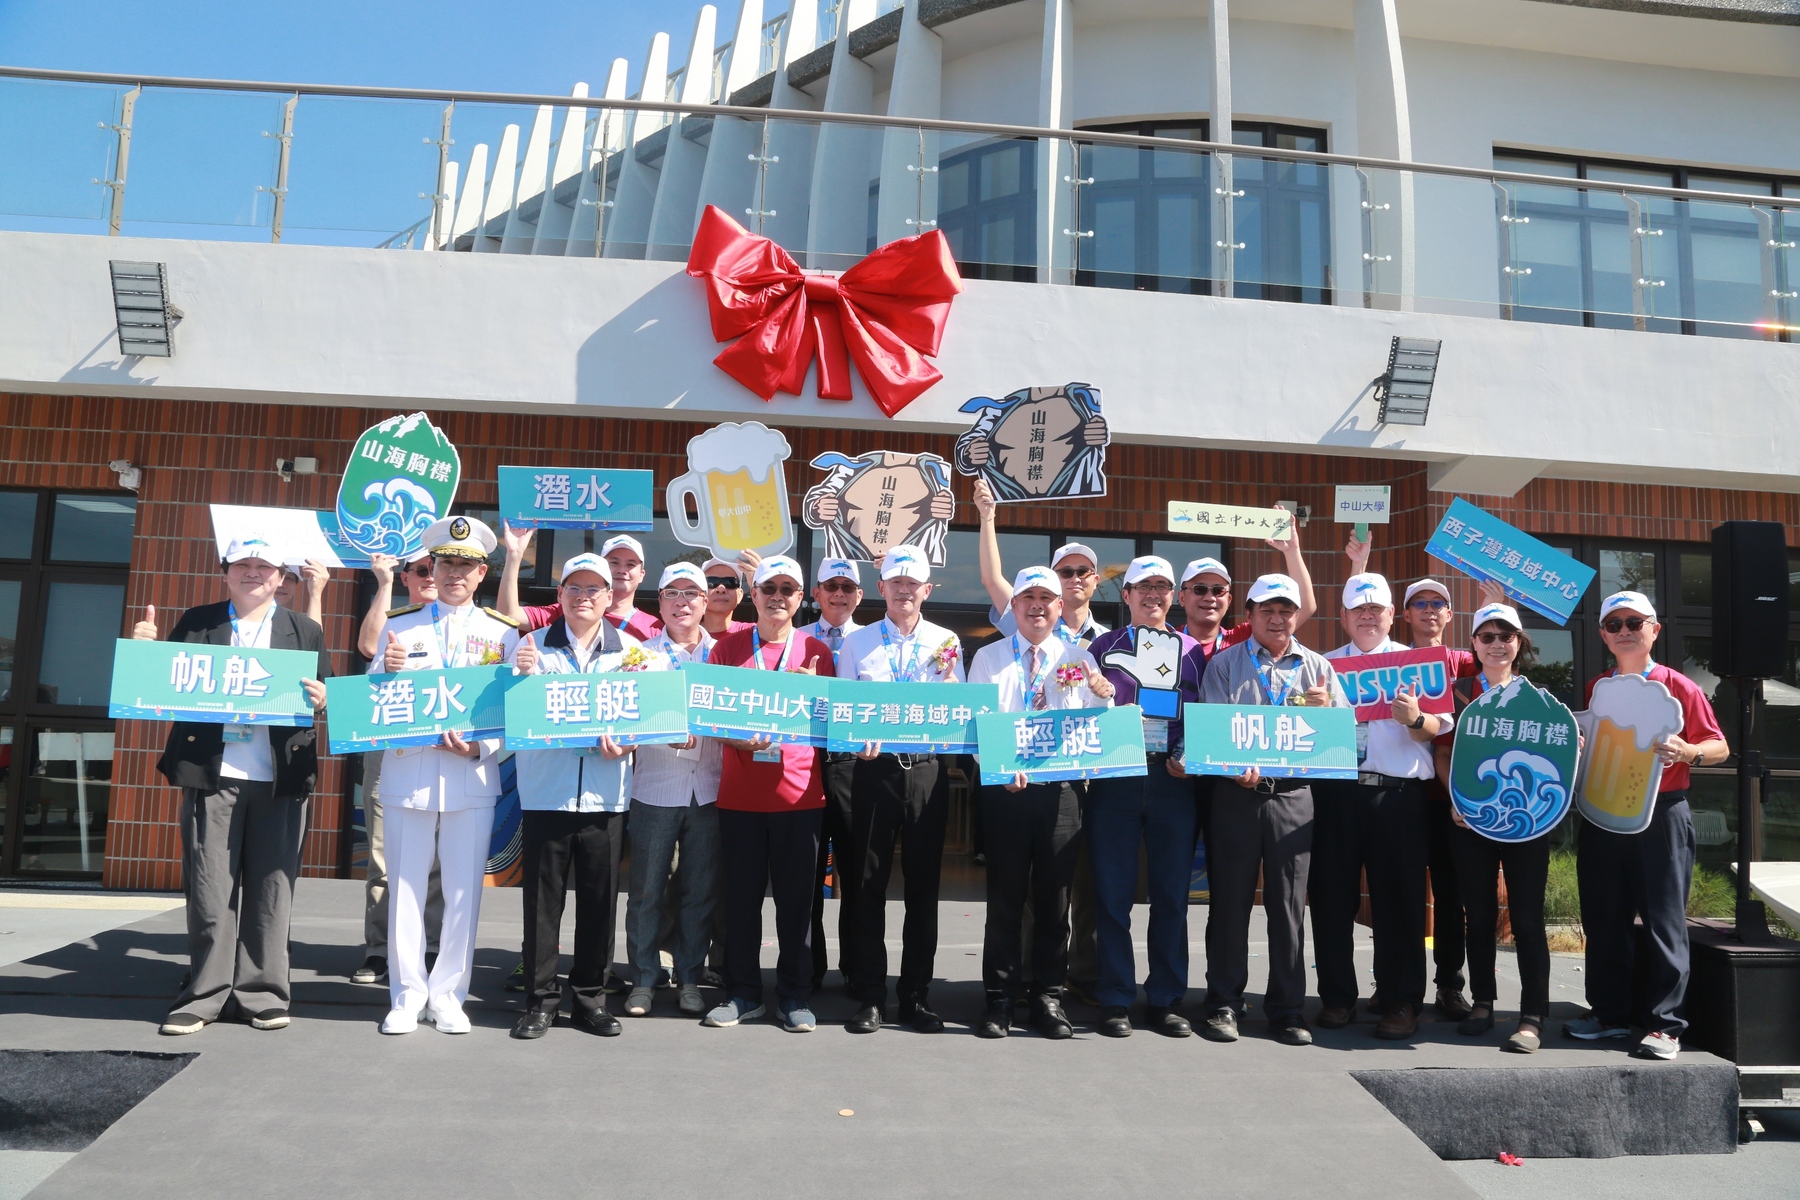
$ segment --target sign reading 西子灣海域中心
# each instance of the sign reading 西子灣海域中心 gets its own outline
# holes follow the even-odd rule
[[[884,752],[974,753],[977,741],[975,721],[981,713],[999,710],[998,689],[995,684],[899,682],[831,679],[829,689],[831,704],[827,749],[834,751],[860,751],[868,743],[878,743]]]
[[[605,735],[621,746],[685,743],[689,736],[686,681],[678,671],[629,671],[624,672],[535,675],[519,679],[506,693],[506,748],[516,750],[596,746]]]
[[[1457,721],[1448,788],[1453,803],[1466,828],[1499,842],[1522,842],[1541,836],[1556,826],[1567,813],[1577,776],[1579,739],[1575,716],[1557,698],[1523,678],[1514,678],[1502,687],[1486,690],[1464,708]]]
[[[351,546],[366,553],[386,553],[405,561],[420,553],[424,534],[433,522],[448,515],[460,480],[460,456],[447,437],[421,412],[389,418],[364,431],[351,449],[339,489],[336,508],[339,535]]]
[[[1359,721],[1391,719],[1391,707],[1401,687],[1409,688],[1418,701],[1421,712],[1437,714],[1450,713],[1454,707],[1449,670],[1450,653],[1445,647],[1432,647],[1377,654],[1336,658],[1332,663]]]
[[[985,785],[1010,785],[1018,774],[1033,782],[1140,776],[1147,774],[1143,711],[1134,704],[1107,708],[1038,710],[1019,712],[989,712],[975,718],[979,741],[980,782]]]
[[[1184,767],[1190,774],[1236,776],[1255,768],[1268,778],[1356,779],[1358,768],[1354,712],[1347,708],[1308,706],[1248,706],[1191,703],[1184,705]]]
[[[1426,552],[1478,579],[1490,580],[1500,585],[1508,597],[1559,624],[1566,624],[1597,571],[1458,497],[1451,502],[1440,525],[1426,544]]]
[[[434,744],[447,732],[455,732],[466,740],[502,737],[505,730],[505,693],[515,682],[529,677],[515,675],[512,665],[501,664],[471,667],[415,670],[389,674],[342,676],[327,681],[329,750],[335,754]]]
[[[1175,532],[1246,538],[1287,538],[1292,530],[1293,515],[1282,508],[1263,508],[1170,501],[1168,505],[1168,528]]]
[[[688,662],[681,668],[687,687],[689,730],[699,736],[740,739],[769,737],[776,743],[823,747],[827,741],[830,710],[828,689],[833,677],[794,671],[774,671]]]
[[[300,682],[318,674],[318,654],[295,650],[242,647],[204,643],[119,639],[116,643],[109,699],[109,717],[229,724],[313,725],[313,710]]]
[[[613,470],[503,466],[498,468],[499,517],[512,528],[591,529],[626,532],[647,532],[653,529],[654,472],[647,470]]]

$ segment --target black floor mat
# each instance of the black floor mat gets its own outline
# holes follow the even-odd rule
[[[192,1053],[151,1053],[128,1051],[73,1051],[0,1050],[0,1149],[79,1152],[197,1056]]]

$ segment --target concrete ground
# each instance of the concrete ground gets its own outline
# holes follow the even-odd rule
[[[1521,1167],[1440,1162],[1346,1073],[1351,1069],[1471,1065],[1531,1068],[1613,1062],[1624,1052],[1554,1039],[1532,1058],[1497,1054],[1507,1022],[1483,1039],[1461,1039],[1448,1024],[1429,1023],[1414,1044],[1377,1043],[1367,1023],[1320,1035],[1316,1048],[1286,1048],[1267,1039],[1254,1011],[1239,1045],[1167,1040],[1143,1031],[1119,1042],[1092,1033],[1092,1011],[1076,1005],[1077,1038],[1055,1045],[1024,1031],[1001,1043],[975,1040],[983,905],[943,902],[934,1002],[952,1028],[933,1038],[895,1029],[855,1038],[838,1027],[854,1008],[831,973],[815,1004],[820,1030],[793,1036],[768,1023],[714,1031],[675,1014],[672,991],[617,1039],[597,1039],[561,1025],[537,1043],[507,1038],[520,1001],[501,987],[519,952],[519,893],[486,892],[467,1037],[378,1035],[387,992],[345,981],[360,960],[361,886],[352,882],[302,880],[294,925],[295,1024],[275,1033],[222,1023],[188,1039],[159,1038],[155,1028],[186,966],[182,911],[93,913],[88,929],[58,926],[70,910],[0,908],[24,947],[69,932],[67,944],[0,968],[0,1047],[198,1052],[200,1057],[79,1154],[60,1162],[0,1154],[0,1194],[45,1197],[308,1196],[331,1190],[434,1197],[493,1197],[534,1189],[627,1195],[721,1193],[791,1197],[1212,1194],[1226,1196],[1641,1197],[1710,1191],[1756,1197],[1800,1195],[1800,1129],[1785,1123],[1734,1156],[1530,1162]],[[1579,960],[1557,960],[1553,1018],[1579,1010]],[[1191,979],[1203,979],[1204,908],[1193,909]],[[1516,975],[1501,981],[1503,1007],[1517,999]],[[899,934],[898,904],[890,905],[890,934]]]

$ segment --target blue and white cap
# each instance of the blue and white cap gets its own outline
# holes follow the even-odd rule
[[[559,582],[568,580],[573,574],[582,571],[589,571],[598,574],[610,589],[613,581],[610,566],[606,559],[592,552],[583,552],[572,557],[564,562],[558,577]]]
[[[881,568],[881,580],[886,581],[902,576],[921,582],[928,582],[931,574],[931,567],[925,552],[916,545],[902,544],[887,552],[883,558]]]
[[[1011,594],[1014,600],[1030,588],[1043,588],[1060,599],[1059,579],[1051,569],[1039,565],[1023,569],[1016,575]]]
[[[860,574],[857,564],[853,561],[842,558],[826,558],[820,564],[817,580],[820,584],[827,580],[840,578],[848,580],[860,586]]]
[[[1127,567],[1123,579],[1124,586],[1134,586],[1141,581],[1152,578],[1162,578],[1168,580],[1172,587],[1176,581],[1175,572],[1168,560],[1159,556],[1150,555],[1134,558]]]
[[[761,560],[753,580],[753,585],[760,585],[768,580],[783,576],[790,578],[799,586],[804,587],[804,570],[797,561],[787,555],[775,555]]]
[[[613,537],[604,542],[599,552],[603,556],[609,554],[615,549],[628,548],[636,554],[640,561],[644,561],[644,550],[642,545],[636,538],[622,534]]]
[[[251,533],[235,538],[228,544],[223,557],[223,562],[228,565],[249,559],[259,559],[278,567],[282,565],[280,557],[273,544],[260,534]]]
[[[1293,604],[1298,608],[1301,604],[1301,595],[1299,586],[1294,579],[1284,574],[1277,573],[1260,576],[1250,587],[1247,598],[1248,603],[1253,605],[1270,600],[1284,600]]]
[[[1223,578],[1227,584],[1232,582],[1231,575],[1223,563],[1213,557],[1204,557],[1192,561],[1187,564],[1180,581],[1183,585],[1200,574],[1215,574]]]
[[[1391,589],[1385,577],[1379,574],[1366,572],[1353,575],[1347,580],[1343,590],[1343,608],[1350,610],[1372,604],[1391,608],[1393,601]]]
[[[704,595],[708,589],[702,569],[694,564],[686,561],[678,561],[667,564],[662,572],[658,585],[659,592],[669,588],[675,583],[685,581]]]
[[[1480,608],[1472,615],[1471,631],[1479,630],[1481,626],[1491,621],[1499,621],[1515,629],[1523,628],[1518,612],[1514,607],[1503,603],[1491,603]]]
[[[1603,620],[1616,610],[1624,609],[1643,616],[1652,621],[1657,620],[1656,610],[1649,598],[1640,592],[1627,590],[1614,593],[1603,600],[1600,611],[1600,619]]]

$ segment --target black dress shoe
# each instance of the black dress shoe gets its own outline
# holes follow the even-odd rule
[[[997,1039],[1009,1036],[1013,1004],[1004,998],[990,1000],[983,1017],[976,1025],[974,1032],[980,1038]]]
[[[1063,1040],[1073,1036],[1072,1025],[1065,1014],[1058,999],[1053,996],[1042,996],[1034,1004],[1033,1024],[1043,1036],[1051,1040]]]
[[[879,1031],[883,1023],[882,1009],[878,1006],[871,1005],[860,1009],[845,1025],[846,1031],[856,1034],[869,1034]]]
[[[900,1003],[898,1014],[898,1022],[920,1033],[932,1033],[941,1032],[945,1027],[944,1022],[929,1006],[924,999]]]
[[[1145,1027],[1169,1037],[1181,1038],[1190,1037],[1193,1031],[1190,1022],[1171,1007],[1149,1006],[1145,1010],[1143,1023]]]
[[[514,1039],[533,1040],[542,1037],[554,1025],[555,1013],[534,1010],[526,1013],[519,1018],[511,1035]]]
[[[1105,1036],[1123,1038],[1131,1035],[1132,1030],[1128,1008],[1121,1006],[1110,1006],[1102,1009],[1100,1020],[1097,1027],[1099,1033]]]
[[[622,1029],[620,1021],[608,1011],[604,1009],[587,1010],[578,1007],[572,1017],[572,1024],[579,1029],[604,1037],[618,1036]]]

